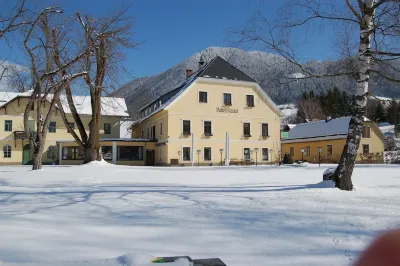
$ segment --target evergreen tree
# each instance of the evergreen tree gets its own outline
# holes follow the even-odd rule
[[[377,108],[376,106],[375,121],[378,123],[385,122],[387,121],[385,111],[381,101],[379,100],[378,99]]]
[[[390,103],[387,109],[387,121],[391,124],[395,126],[395,134],[397,138],[399,131],[400,133],[400,107],[399,103],[395,100],[393,99]]]

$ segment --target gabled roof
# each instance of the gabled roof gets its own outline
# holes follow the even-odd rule
[[[101,115],[108,116],[114,116],[129,117],[129,114],[127,112],[127,107],[124,98],[106,97],[101,97],[101,102],[102,106]],[[20,93],[12,92],[0,92],[0,108],[5,108],[9,104],[14,101],[20,98],[27,98],[31,96],[32,91],[29,91]],[[89,96],[73,96],[73,100],[76,106],[78,113],[84,115],[91,115],[91,102]],[[66,114],[71,112],[67,102],[65,95],[61,95],[60,98],[61,103]],[[49,94],[48,96],[49,102],[52,98],[53,94]]]
[[[233,66],[225,60],[218,56],[215,57],[215,58],[201,68],[195,72],[187,79],[176,88],[162,95],[156,99],[145,105],[138,111],[140,112],[150,107],[151,108],[155,103],[162,102],[162,104],[155,109],[151,109],[151,112],[145,116],[137,120],[136,123],[140,123],[153,115],[163,110],[188,88],[197,78],[202,79],[234,81],[245,82],[249,82],[257,84],[257,89],[260,93],[263,98],[269,103],[273,105],[278,113],[281,113],[272,101],[253,79],[244,73]]]
[[[315,140],[330,139],[335,139],[346,138],[348,133],[349,125],[351,117],[343,117],[330,120],[323,120],[315,122],[306,123],[298,124],[294,127],[288,132],[288,138],[283,139],[282,142],[288,142],[304,140],[309,139]],[[378,129],[376,132],[381,139],[384,139],[383,135],[374,122],[370,121],[368,118],[364,117],[364,122],[370,123],[374,128]]]
[[[221,57],[217,56],[210,62],[198,76],[200,77],[221,79],[234,80],[242,81],[255,82],[255,80],[251,78],[247,75],[229,63],[223,59]]]
[[[314,122],[298,124],[289,131],[289,136],[285,140],[303,139],[310,138],[314,138],[321,137],[342,135],[347,136],[350,121],[351,117],[342,117],[327,121],[325,120]]]

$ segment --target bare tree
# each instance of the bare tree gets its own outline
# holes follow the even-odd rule
[[[15,4],[11,10],[5,14],[4,13],[0,13],[0,39],[4,38],[7,34],[12,32],[20,28],[21,26],[26,25],[30,23],[28,20],[23,20],[23,16],[27,11],[26,4],[27,0],[20,0],[15,2]],[[0,72],[0,81],[5,74],[7,72],[8,68],[3,66]],[[0,63],[0,64],[5,62],[4,61]]]
[[[378,75],[393,82],[400,82],[400,71],[396,66],[400,54],[399,43],[400,24],[398,19],[400,14],[399,0],[342,0],[338,1],[320,0],[289,0],[282,8],[275,20],[266,19],[260,11],[252,18],[244,29],[239,32],[240,38],[239,42],[256,44],[267,50],[274,51],[292,64],[302,73],[302,77],[285,77],[283,82],[290,82],[294,80],[327,77],[350,76],[354,78],[356,83],[354,113],[350,121],[347,139],[339,164],[333,177],[337,187],[343,190],[352,190],[353,186],[351,178],[360,142],[363,120],[369,88],[370,75]],[[299,59],[292,35],[299,32],[301,28],[307,27],[315,21],[327,22],[341,31],[339,45],[332,48],[339,51],[342,56],[339,66],[329,72],[321,73],[310,72]]]
[[[133,21],[131,17],[126,17],[126,8],[109,17],[98,19],[89,18],[89,16],[83,17],[77,13],[77,18],[83,28],[85,48],[91,48],[92,53],[86,55],[83,65],[86,72],[84,80],[89,92],[91,103],[91,117],[87,131],[73,100],[72,90],[70,86],[66,86],[66,99],[74,121],[80,134],[75,133],[70,124],[60,102],[59,106],[64,123],[76,141],[84,150],[84,163],[102,159],[100,143],[100,124],[102,105],[102,96],[106,93],[105,86],[105,80],[115,74],[113,71],[116,64],[118,64],[119,53],[119,49],[123,47],[132,47],[135,45],[130,40],[132,34],[131,30],[133,25]]]
[[[297,106],[298,110],[297,114],[300,119],[304,122],[309,122],[315,120],[321,120],[325,118],[325,116],[319,99],[315,98],[309,98],[307,99],[302,99],[297,102]]]
[[[89,49],[85,50],[69,60],[62,62],[60,58],[60,37],[58,34],[58,27],[53,27],[51,21],[52,15],[61,14],[63,11],[57,8],[46,8],[40,13],[32,23],[24,41],[24,46],[28,54],[30,61],[30,69],[32,74],[33,90],[24,113],[24,124],[25,132],[29,139],[30,146],[33,151],[33,170],[41,169],[42,165],[42,157],[49,124],[52,117],[56,109],[58,100],[63,89],[75,79],[86,74],[86,71],[75,73],[67,74],[67,70],[70,69],[89,53]],[[36,131],[29,127],[29,121],[31,116],[32,108],[34,106],[34,114],[33,116],[36,121]],[[49,109],[44,108],[45,102],[50,102]],[[56,66],[55,61],[57,61],[59,66]]]

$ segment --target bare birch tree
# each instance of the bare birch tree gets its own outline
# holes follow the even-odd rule
[[[57,107],[57,103],[63,90],[68,85],[75,79],[86,74],[86,71],[70,74],[66,71],[70,69],[89,53],[89,49],[84,50],[71,59],[64,62],[60,59],[60,39],[58,33],[58,28],[52,26],[51,19],[53,15],[61,14],[63,11],[57,8],[45,8],[36,18],[32,23],[26,36],[24,42],[24,46],[29,56],[33,87],[32,93],[24,112],[24,123],[25,133],[28,137],[31,148],[33,151],[33,170],[42,169],[42,157],[49,124],[52,117]],[[29,122],[32,110],[32,106],[34,107],[33,116],[36,121],[36,131],[29,127]],[[50,102],[48,109],[44,108],[45,102]],[[58,66],[54,63],[58,61]]]
[[[133,24],[132,18],[126,16],[126,8],[109,17],[99,19],[89,18],[89,16],[83,17],[77,13],[77,18],[81,25],[83,31],[85,47],[87,48],[91,47],[92,53],[85,56],[83,65],[86,72],[84,80],[89,92],[91,104],[91,119],[86,129],[85,126],[73,100],[71,87],[67,86],[65,90],[67,102],[72,115],[73,120],[77,127],[79,135],[72,129],[60,102],[59,104],[61,113],[64,123],[76,141],[84,151],[84,163],[102,159],[100,143],[100,124],[102,105],[101,99],[105,92],[105,81],[108,75],[113,74],[113,69],[116,63],[120,48],[125,47],[132,47],[135,45],[130,40],[133,33],[131,31]]]
[[[327,77],[350,76],[355,78],[355,112],[350,121],[347,139],[339,164],[334,175],[334,180],[338,188],[344,190],[352,190],[353,186],[351,178],[360,142],[367,97],[369,92],[370,75],[378,75],[393,82],[400,82],[399,68],[397,67],[400,55],[399,42],[400,24],[399,20],[400,12],[400,0],[339,0],[335,1],[321,0],[291,0],[285,2],[276,19],[270,21],[259,12],[251,19],[244,29],[239,32],[240,43],[256,44],[269,51],[273,51],[283,57],[297,68],[304,75],[294,80]],[[311,72],[300,62],[294,42],[293,33],[299,33],[302,28],[307,27],[315,21],[320,21],[341,29],[338,42],[341,46],[334,46],[333,49],[340,50],[342,57],[340,67],[325,73],[317,73]],[[293,78],[285,77],[283,82],[290,82]]]

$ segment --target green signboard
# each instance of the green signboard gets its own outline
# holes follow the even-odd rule
[[[281,132],[281,138],[284,139],[288,138],[289,136],[289,132]]]

